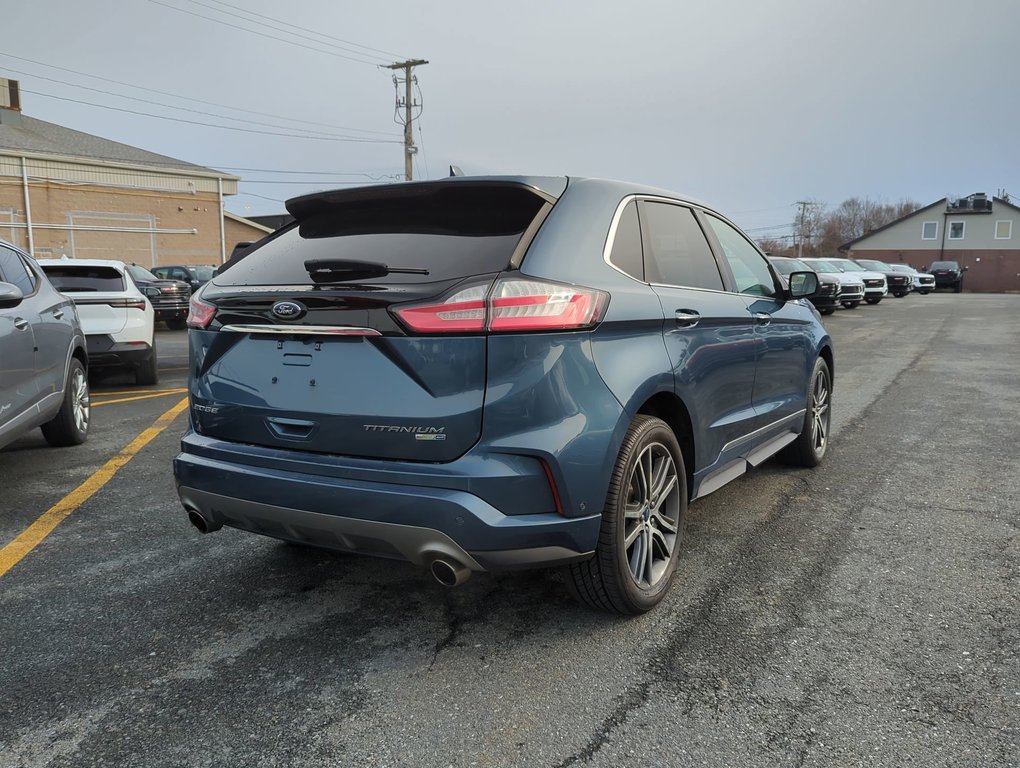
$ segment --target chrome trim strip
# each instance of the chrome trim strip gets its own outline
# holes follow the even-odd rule
[[[360,327],[307,325],[300,326],[256,325],[241,324],[223,326],[219,331],[226,332],[273,335],[336,336],[381,336],[382,334],[376,329]]]
[[[723,446],[720,453],[724,453],[728,450],[761,434],[779,426],[787,422],[793,421],[799,418],[803,418],[806,413],[806,408],[775,421],[741,437],[732,440]]]

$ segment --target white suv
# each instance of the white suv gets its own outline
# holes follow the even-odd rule
[[[56,289],[74,300],[85,336],[90,367],[117,366],[133,369],[137,385],[155,385],[158,380],[154,331],[155,317],[152,305],[126,272],[124,263],[118,261],[91,259],[57,259],[37,262]]]

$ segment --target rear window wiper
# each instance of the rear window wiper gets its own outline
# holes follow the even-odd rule
[[[327,283],[370,279],[383,277],[389,274],[406,274],[429,275],[429,270],[420,268],[396,268],[377,262],[329,259],[306,260],[303,265],[314,283]]]

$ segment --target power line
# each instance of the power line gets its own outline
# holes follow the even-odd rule
[[[300,119],[288,116],[251,110],[244,108],[226,105],[138,85],[83,72],[22,57],[7,53],[0,53],[1,56],[88,78],[174,98],[243,113],[279,119],[338,130],[383,135],[393,135],[384,131],[370,130]]]
[[[361,138],[348,138],[276,132],[220,125],[155,114],[134,110],[92,103],[87,101],[58,96],[30,90],[22,89],[22,92],[73,103],[121,112],[188,124],[256,134],[325,141],[361,143],[394,144],[403,143],[398,140],[392,140]]]
[[[147,0],[151,3],[165,7],[175,11],[211,21],[231,28],[243,31],[269,39],[275,40],[296,46],[307,50],[311,50],[347,60],[372,66],[378,66],[378,62],[364,59],[357,58],[321,48],[313,48],[301,43],[255,30],[182,8],[156,0]]]
[[[8,71],[84,90],[176,110],[212,117],[268,127],[299,131],[313,135],[328,136],[336,138],[360,138],[328,133],[324,131],[308,129],[252,120],[248,118],[235,117],[179,106],[144,98],[131,96],[110,91],[73,83],[58,79],[30,73],[7,67]]]
[[[210,0],[218,5],[229,7],[242,12],[246,14],[268,20],[277,25],[282,25],[314,34],[321,37],[346,45],[350,45],[390,57],[401,58],[400,54],[364,45],[330,35],[311,29],[299,26],[286,21],[245,9],[220,0]]]
[[[191,4],[205,8],[228,17],[273,30],[321,45],[325,45],[329,47],[359,56],[374,58],[383,61],[392,58],[388,55],[384,56],[376,54],[354,50],[339,44],[314,38],[307,35],[280,29],[276,26],[272,26],[213,6],[199,0],[185,0]],[[245,13],[251,12],[240,9]]]

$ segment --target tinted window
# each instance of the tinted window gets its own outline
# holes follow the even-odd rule
[[[27,296],[35,291],[36,278],[17,252],[5,247],[0,247],[0,273],[4,281],[15,285]]]
[[[125,269],[135,281],[146,282],[150,282],[159,279],[150,271],[142,267],[135,265],[127,265]]]
[[[775,259],[770,261],[777,271],[783,275],[789,275],[797,271],[814,271],[811,266],[795,259]]]
[[[190,271],[194,277],[201,281],[207,281],[212,278],[214,269],[209,266],[198,266],[189,268]]]
[[[625,208],[619,220],[610,256],[611,263],[623,271],[639,280],[645,280],[639,220],[636,203],[630,202]]]
[[[158,268],[154,268],[152,271],[153,274],[160,278],[167,278],[170,272],[170,268],[164,267],[160,267]]]
[[[737,230],[725,222],[709,214],[707,219],[718,239],[735,279],[737,290],[742,293],[761,296],[775,296],[775,287],[772,275],[764,256]]]
[[[366,199],[329,193],[302,206],[301,219],[276,235],[260,242],[246,256],[216,278],[217,285],[288,285],[313,284],[304,262],[321,260],[370,262],[396,268],[429,270],[425,275],[393,273],[370,280],[374,285],[438,281],[505,270],[521,237],[545,202],[531,191],[516,186],[449,184],[408,187],[404,190],[382,189],[379,197]]]
[[[118,270],[112,267],[104,266],[90,266],[67,264],[41,265],[48,278],[57,290],[72,292],[119,292],[125,289],[124,278]]]
[[[955,270],[959,269],[959,264],[954,261],[937,261],[932,263],[930,269],[935,270],[935,269],[944,270]]]
[[[692,211],[685,207],[666,203],[644,202],[641,207],[641,220],[644,236],[645,275],[649,282],[677,286],[723,290],[722,279],[706,238]]]

